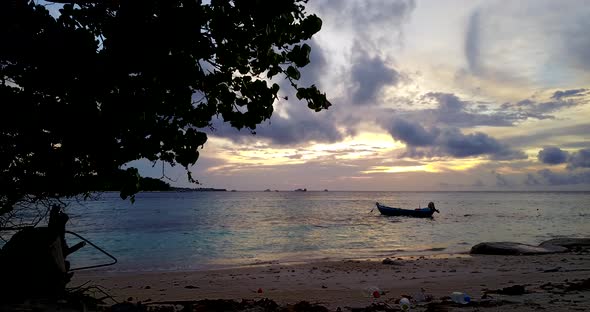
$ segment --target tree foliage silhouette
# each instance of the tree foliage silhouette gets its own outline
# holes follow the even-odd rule
[[[321,19],[304,11],[307,0],[289,1],[263,0],[240,1],[236,0],[91,0],[53,1],[48,5],[61,6],[58,17],[51,16],[45,5],[25,0],[0,1],[0,101],[3,111],[0,116],[0,215],[10,211],[19,203],[87,194],[114,181],[121,186],[121,198],[132,196],[138,191],[139,176],[136,169],[119,170],[123,164],[142,158],[185,167],[191,181],[189,168],[199,157],[198,149],[207,141],[207,135],[199,130],[210,126],[213,116],[219,116],[236,128],[254,130],[257,125],[271,117],[280,87],[270,79],[285,77],[297,91],[297,97],[315,111],[326,109],[331,105],[324,94],[314,86],[298,86],[299,69],[309,64],[310,46],[304,43],[321,29]]]

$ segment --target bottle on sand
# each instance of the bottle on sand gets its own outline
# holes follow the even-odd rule
[[[460,304],[468,304],[470,301],[470,297],[466,294],[462,292],[453,292],[450,297],[453,302]]]

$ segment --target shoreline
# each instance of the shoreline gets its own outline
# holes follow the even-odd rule
[[[174,268],[152,269],[152,268],[136,270],[130,269],[109,269],[109,267],[81,271],[75,274],[87,275],[96,272],[102,274],[116,275],[119,274],[130,275],[139,274],[162,273],[196,272],[219,271],[237,269],[243,269],[262,266],[273,265],[285,265],[289,266],[296,265],[306,265],[320,263],[335,263],[345,261],[370,261],[379,262],[386,258],[397,258],[408,259],[421,257],[432,258],[450,258],[460,256],[469,256],[469,250],[458,252],[446,252],[446,248],[439,250],[444,248],[431,248],[436,250],[403,251],[399,250],[397,254],[392,254],[374,255],[363,257],[356,257],[336,258],[332,257],[316,258],[309,258],[301,257],[300,259],[286,260],[289,257],[273,260],[257,260],[247,263],[238,263],[222,262],[205,264],[199,267],[181,268],[180,269]]]
[[[541,286],[550,283],[557,284],[569,281],[590,279],[590,255],[586,252],[570,252],[557,254],[518,256],[506,256],[455,254],[424,256],[403,256],[392,258],[390,265],[374,260],[352,260],[324,261],[309,263],[268,263],[232,268],[209,270],[168,272],[106,272],[99,270],[76,273],[71,285],[75,286],[87,281],[105,288],[119,301],[141,302],[147,304],[155,302],[212,299],[230,299],[235,300],[268,298],[282,305],[296,303],[303,300],[322,305],[334,311],[339,307],[365,307],[374,303],[394,304],[403,295],[413,295],[424,289],[427,294],[437,298],[447,296],[454,291],[463,291],[478,300],[486,289],[490,290],[517,285],[524,285],[529,293],[519,296],[510,296],[512,301],[518,299],[516,305],[526,310],[525,300],[531,300],[556,311],[571,311],[571,304],[561,309],[560,302],[565,298],[585,310],[590,310],[590,290],[568,295],[555,295],[547,292]],[[383,295],[377,299],[371,297],[366,290],[371,287],[378,287]]]

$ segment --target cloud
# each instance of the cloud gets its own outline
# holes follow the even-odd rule
[[[438,128],[434,127],[427,129],[418,123],[413,123],[403,119],[394,119],[391,124],[388,130],[394,139],[404,142],[408,148],[405,155],[409,157],[425,157],[448,156],[459,158],[473,157],[486,155],[491,159],[500,160],[521,159],[526,158],[526,155],[520,151],[514,150],[502,143],[484,133],[478,132],[471,134],[463,134],[459,128]]]
[[[513,108],[516,107],[517,111],[522,119],[534,118],[542,120],[543,119],[552,119],[555,117],[547,114],[556,112],[562,109],[571,107],[576,106],[582,104],[581,102],[570,100],[559,100],[537,103],[531,100],[525,100],[517,103]],[[504,106],[508,107],[509,105]]]
[[[571,170],[578,168],[590,168],[590,149],[580,149],[579,151],[571,153],[564,151],[557,147],[544,147],[538,154],[538,159],[543,163],[553,165],[567,163],[567,168]]]
[[[464,47],[468,65],[470,70],[476,73],[480,72],[481,68],[479,61],[480,53],[479,31],[480,17],[480,13],[476,9],[471,15],[468,22],[466,34],[465,39],[465,47]]]
[[[355,1],[351,7],[353,10],[353,22],[357,25],[366,25],[387,23],[388,24],[400,24],[406,20],[414,9],[416,5],[414,0],[376,0],[368,1]]]
[[[321,17],[329,24],[340,29],[346,29],[356,33],[358,38],[363,38],[367,40],[373,40],[372,36],[382,33],[385,28],[389,32],[394,32],[401,33],[401,25],[408,20],[416,5],[415,0],[356,0],[346,1],[318,0],[311,3],[319,12]]]
[[[261,139],[268,140],[273,144],[284,145],[298,144],[310,141],[325,142],[334,142],[342,140],[343,136],[337,128],[338,123],[329,112],[313,112],[306,107],[297,107],[293,105],[287,108],[288,116],[284,117],[278,114],[273,114],[270,120],[261,124],[254,130],[255,136],[247,129],[239,130],[235,129],[218,119],[214,121],[213,126],[214,130],[209,130],[205,132],[216,136],[228,138],[239,143],[246,143]]]
[[[312,38],[306,42],[311,48],[310,59],[310,63],[306,66],[300,69],[301,77],[298,84],[304,87],[308,87],[314,84],[322,90],[324,89],[321,80],[323,74],[326,70],[327,66],[327,60],[325,56],[325,52],[316,40]]]
[[[378,103],[377,98],[384,87],[397,84],[400,80],[400,74],[394,69],[387,66],[382,58],[377,56],[371,57],[363,50],[357,48],[356,52],[357,56],[354,61],[350,72],[352,84],[352,95],[353,103],[361,105],[366,104],[370,105]]]
[[[513,150],[500,142],[484,133],[478,132],[471,134],[465,135],[457,128],[449,128],[444,130],[437,140],[438,145],[445,154],[455,157],[462,158],[483,155],[489,155],[491,159],[500,160],[520,159],[527,158],[525,154],[519,151]]]
[[[538,152],[538,160],[545,164],[549,164],[553,165],[565,163],[568,158],[568,152],[564,151],[557,147],[545,147]]]
[[[440,133],[440,129],[434,128],[428,130],[422,127],[420,124],[402,119],[394,119],[391,126],[389,130],[391,135],[396,139],[402,141],[410,146],[415,147],[429,146],[433,145]]]
[[[590,168],[590,149],[582,149],[577,152],[572,153],[568,160],[568,169],[585,168]]]
[[[585,89],[581,88],[583,89],[575,89],[560,91],[556,91],[551,98],[553,99],[560,100],[565,97],[580,96],[587,95],[586,91],[589,89]]]
[[[485,185],[485,183],[479,179],[477,179],[472,185],[472,186],[477,187],[484,187]]]
[[[552,139],[556,141],[561,141],[559,137],[565,136],[585,138],[590,131],[590,124],[582,124],[580,125],[566,126],[558,128],[554,128],[544,129],[540,128],[529,134],[520,136],[515,136],[504,139],[507,144],[514,146],[536,146],[545,144]],[[589,145],[587,141],[580,139],[582,141],[570,143],[571,147],[585,147]]]
[[[580,72],[590,70],[590,37],[586,35],[590,30],[590,23],[588,19],[590,8],[581,1],[571,1],[559,2],[548,0],[510,2],[489,0],[485,1],[470,13],[466,26],[463,41],[464,54],[469,72],[479,77],[501,83],[507,81],[512,85],[553,87],[567,82],[571,83],[580,81]]]
[[[502,175],[498,173],[495,173],[496,181],[496,186],[501,187],[507,187],[511,185],[511,183]]]
[[[535,185],[539,185],[542,183],[533,175],[534,174],[528,173],[525,181],[524,182],[525,185],[529,185],[530,186]]]
[[[482,112],[482,108],[479,103],[461,100],[457,95],[451,93],[429,92],[424,95],[424,99],[434,100],[438,106],[433,109],[427,109],[414,112],[414,115],[432,116],[433,122],[460,127],[487,126],[512,126],[518,117],[510,112],[496,111]],[[489,108],[486,105],[485,109]]]
[[[587,18],[590,13],[590,9],[585,4],[580,8],[578,8],[578,13],[570,17],[571,25],[564,33],[563,37],[568,39],[564,39],[564,51],[571,66],[583,70],[590,70],[590,37],[587,35],[590,30],[590,20]]]
[[[576,93],[580,95],[569,99],[563,94],[560,99],[540,102],[530,99],[525,99],[515,103],[484,103],[477,101],[462,99],[454,93],[428,92],[410,102],[416,105],[435,105],[435,108],[413,109],[397,109],[391,111],[399,118],[433,124],[464,128],[469,127],[487,126],[500,127],[511,127],[530,119],[554,119],[554,114],[561,110],[586,104],[588,100],[586,94]],[[567,90],[562,92],[574,95]]]
[[[561,185],[582,184],[586,184],[590,183],[590,171],[574,172],[569,172],[561,174],[560,173],[556,173],[548,169],[544,169],[537,172],[548,184],[553,185]]]
[[[565,109],[587,104],[588,102],[587,94],[577,93],[571,93],[571,89],[564,91],[556,91],[551,98],[555,100],[541,101],[537,101],[530,99],[525,99],[515,103],[505,103],[501,105],[500,109],[509,112],[507,116],[511,118],[514,122],[519,121],[524,121],[528,119],[536,119],[541,120],[548,119],[552,119],[556,118],[553,114]],[[567,98],[576,94],[579,96],[572,98]],[[560,92],[566,93],[560,95]],[[569,93],[572,95],[567,95]]]
[[[259,124],[254,131],[255,135],[248,129],[236,130],[226,123],[220,117],[212,121],[212,128],[203,130],[211,135],[227,138],[237,143],[243,143],[247,144],[259,140],[265,140],[278,145],[295,145],[310,141],[325,142],[335,142],[343,139],[343,135],[338,129],[341,124],[354,126],[356,120],[335,113],[334,108],[320,112],[314,112],[309,109],[305,102],[297,100],[294,89],[285,78],[274,82],[279,83],[281,97],[287,96],[287,100],[282,99],[274,105],[275,111],[270,119]],[[312,39],[305,42],[311,46],[310,63],[301,69],[301,77],[297,84],[307,87],[314,84],[329,95],[329,90],[325,90],[321,80],[328,66],[325,52],[316,40]],[[349,123],[343,123],[339,118],[345,119]],[[349,133],[353,130],[346,129],[344,133]]]

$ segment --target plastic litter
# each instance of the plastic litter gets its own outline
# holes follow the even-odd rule
[[[364,296],[372,298],[380,298],[382,291],[376,286],[370,286],[366,288],[363,291]]]
[[[451,300],[456,303],[461,304],[468,304],[471,300],[471,298],[466,294],[462,292],[453,292],[450,296]]]
[[[400,308],[403,311],[409,311],[411,307],[411,304],[408,298],[403,297],[399,302]]]
[[[380,292],[378,291],[374,291],[372,295],[373,295],[374,298],[380,298]]]

